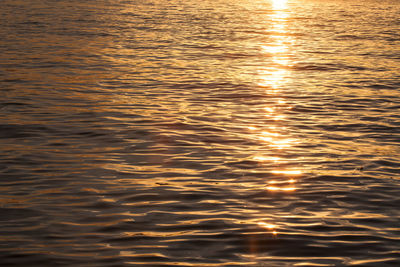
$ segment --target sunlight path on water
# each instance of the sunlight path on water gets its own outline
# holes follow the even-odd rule
[[[260,162],[260,164],[271,162],[276,165],[278,169],[274,169],[270,172],[276,175],[280,174],[283,181],[290,180],[290,184],[294,182],[291,175],[299,176],[302,172],[298,169],[288,169],[281,166],[288,162],[288,159],[283,158],[285,151],[289,149],[294,145],[299,143],[299,140],[293,137],[292,130],[285,126],[287,110],[292,108],[291,104],[284,98],[284,91],[291,78],[291,73],[290,68],[293,64],[293,57],[295,40],[287,33],[286,26],[287,22],[290,18],[290,14],[287,5],[286,0],[276,0],[272,2],[272,12],[268,15],[268,29],[266,29],[270,34],[271,41],[261,45],[263,54],[266,59],[265,65],[258,69],[258,86],[264,89],[266,96],[271,101],[264,107],[265,117],[269,119],[270,123],[259,128],[252,126],[249,127],[255,135],[259,136],[262,145],[266,146],[265,154],[258,154],[253,157]],[[291,185],[285,188],[285,181],[281,187],[273,186],[268,186],[266,190],[282,190],[293,191],[296,189]]]

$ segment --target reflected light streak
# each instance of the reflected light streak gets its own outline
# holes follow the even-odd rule
[[[294,175],[301,175],[302,173],[302,171],[298,170],[275,170],[271,172],[274,174],[279,174]]]
[[[293,179],[289,179],[291,180],[286,180],[282,181],[272,180],[268,181],[269,184],[280,184],[289,183],[291,184],[297,182]]]
[[[273,108],[269,107],[265,107],[264,110],[270,113],[273,113],[275,110]]]
[[[288,78],[289,71],[288,71],[293,64],[291,62],[288,58],[290,46],[293,44],[294,40],[286,35],[286,23],[290,14],[285,10],[287,1],[285,0],[272,0],[271,4],[275,12],[269,16],[272,21],[272,32],[277,33],[270,36],[275,40],[264,45],[261,48],[267,56],[271,56],[272,63],[268,69],[260,71],[261,81],[257,84],[262,87],[266,87],[272,89],[277,89],[285,83]]]
[[[269,145],[272,147],[280,149],[281,149],[293,146],[291,145],[297,140],[290,138],[283,138],[282,135],[277,132],[268,132],[264,131],[258,139],[264,142],[270,143]],[[272,118],[276,121],[281,120],[286,116],[282,115],[276,115],[276,116]]]
[[[270,191],[294,191],[298,188],[294,187],[283,187],[271,186],[267,186],[266,189]]]
[[[272,137],[268,137],[262,136],[264,137],[260,137],[261,140],[267,142],[273,142],[273,138]]]
[[[278,104],[282,105],[287,103],[286,102],[286,101],[282,99],[279,99],[278,102]]]
[[[258,225],[264,228],[271,230],[277,227],[276,225],[270,224],[263,222],[259,222]]]
[[[276,115],[272,116],[272,119],[276,121],[278,121],[282,120],[286,118],[286,116],[282,114],[278,115]]]
[[[275,228],[277,227],[277,226],[273,224],[269,224],[264,222],[259,222],[258,225],[263,228],[270,230],[273,230],[272,233],[275,237],[277,234],[277,232]]]
[[[287,0],[272,0],[272,5],[273,9],[277,10],[286,8]]]
[[[286,18],[290,17],[288,16],[290,15],[286,12],[282,12],[282,10],[278,10],[281,12],[276,12],[270,15],[271,19],[275,22],[279,22],[286,21]]]
[[[282,67],[292,67],[293,65],[293,63],[289,60],[287,58],[283,58],[283,57],[281,58],[275,58],[274,57],[273,62]]]
[[[294,140],[292,139],[285,139],[275,140],[271,138],[265,137],[266,138],[261,138],[261,140],[272,143],[268,145],[270,145],[270,146],[278,149],[282,149],[291,147]]]
[[[282,160],[281,158],[277,157],[270,157],[260,156],[256,156],[255,155],[254,160],[259,161],[272,161],[277,162]]]
[[[280,134],[279,133],[271,132],[267,132],[266,131],[262,132],[262,135],[265,136],[269,136],[280,137]]]
[[[273,131],[278,131],[279,129],[283,131],[286,130],[286,127],[280,126],[279,127],[275,125],[272,125],[268,126],[269,129]],[[262,133],[265,134],[265,132]]]
[[[279,43],[276,44],[267,46],[262,46],[263,51],[267,53],[273,54],[282,53],[286,52],[288,48],[284,45]]]
[[[274,11],[269,17],[272,22],[271,41],[260,47],[265,54],[268,61],[264,68],[259,70],[260,79],[258,85],[268,90],[270,95],[275,94],[275,104],[270,103],[265,109],[265,116],[274,121],[279,121],[284,122],[286,119],[286,115],[283,111],[291,108],[290,106],[280,94],[279,89],[284,87],[290,77],[292,63],[291,58],[291,48],[294,44],[294,40],[287,34],[286,25],[291,14],[285,10],[287,2],[286,0],[270,0]],[[285,131],[285,127],[274,125],[268,125],[268,131],[260,132],[259,140],[266,142],[270,148],[282,150],[292,147],[297,140],[282,134]],[[290,177],[302,175],[302,171],[298,170],[286,170],[278,169],[271,172],[273,174],[283,175],[289,178],[282,181],[269,181],[266,189],[270,191],[282,191],[291,192],[297,189],[293,184],[297,181]],[[286,161],[281,158],[256,155],[253,159],[259,162],[268,162],[280,163]],[[259,225],[264,227],[270,229],[269,225],[261,222]]]
[[[259,86],[264,87],[268,87],[273,89],[277,89],[285,80],[285,75],[289,73],[287,69],[280,69],[274,68],[268,71],[264,71],[260,74],[262,79],[258,84]],[[273,61],[278,60],[280,59],[274,57]]]

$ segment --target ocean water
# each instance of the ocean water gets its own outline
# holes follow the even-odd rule
[[[400,2],[396,0],[381,1],[331,0],[79,0],[1,0],[0,8],[0,266],[400,266]]]

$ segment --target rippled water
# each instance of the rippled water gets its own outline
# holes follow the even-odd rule
[[[59,0],[2,0],[0,4],[0,147],[0,266],[345,266],[400,266],[400,5],[400,1],[266,0],[152,0]]]

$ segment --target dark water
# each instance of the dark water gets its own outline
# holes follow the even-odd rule
[[[400,266],[400,1],[376,1],[290,0],[286,2],[263,0],[186,0],[98,0],[1,0],[0,6],[0,266]]]

